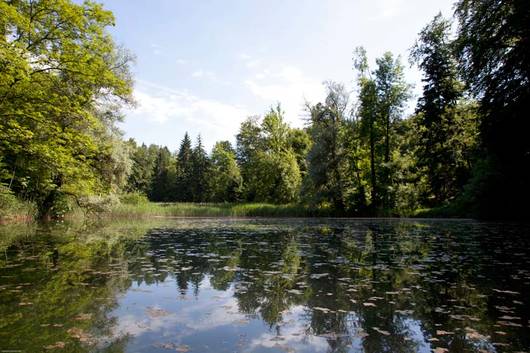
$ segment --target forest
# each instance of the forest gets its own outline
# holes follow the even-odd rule
[[[132,66],[134,55],[115,43],[108,30],[115,22],[113,14],[95,2],[75,3],[69,0],[8,0],[0,2],[0,216],[31,208],[41,217],[60,217],[75,207],[104,210],[116,203],[143,200],[158,202],[302,204],[315,209],[330,209],[337,216],[429,216],[525,219],[530,192],[530,148],[528,112],[530,108],[530,1],[460,0],[455,3],[453,19],[438,15],[420,31],[407,59],[387,52],[371,65],[365,48],[352,46],[352,76],[343,79],[356,82],[355,88],[336,82],[326,82],[327,96],[322,102],[307,102],[305,128],[295,128],[288,125],[281,104],[265,109],[262,116],[249,116],[240,126],[233,145],[230,135],[207,152],[199,136],[181,135],[177,152],[164,146],[140,144],[124,138],[117,125],[123,118],[122,107],[134,106]],[[421,92],[412,115],[404,112],[413,95],[403,72],[406,64],[414,65],[423,72]]]

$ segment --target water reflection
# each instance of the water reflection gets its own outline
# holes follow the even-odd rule
[[[167,224],[135,223],[98,225],[94,227],[59,226],[46,229],[1,228],[0,249],[4,254],[0,262],[0,350],[94,352],[435,352],[521,352],[530,350],[530,271],[528,226],[512,224],[488,224],[465,221],[452,221],[240,220],[186,220]]]

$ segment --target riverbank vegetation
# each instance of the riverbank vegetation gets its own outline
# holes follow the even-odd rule
[[[438,15],[422,29],[411,48],[409,61],[423,72],[423,86],[413,114],[406,116],[405,108],[412,98],[412,85],[405,80],[403,59],[387,52],[370,67],[367,52],[361,47],[355,48],[352,72],[356,88],[327,81],[327,97],[321,102],[307,102],[307,122],[305,128],[293,128],[286,123],[280,103],[261,116],[250,117],[241,124],[235,142],[218,141],[210,152],[206,151],[199,135],[194,142],[186,132],[176,152],[163,146],[138,144],[133,140],[125,141],[116,127],[123,106],[132,106],[131,54],[114,43],[106,29],[115,22],[112,13],[91,2],[21,0],[0,3],[0,183],[0,219],[35,212],[41,217],[59,217],[77,207],[88,213],[110,212],[116,215],[226,216],[289,215],[401,216],[426,215],[525,218],[525,203],[530,197],[529,173],[530,141],[526,135],[530,124],[526,116],[530,101],[530,77],[528,49],[530,6],[525,2],[505,2],[497,0],[458,0],[453,20]],[[144,203],[141,195],[161,204]]]

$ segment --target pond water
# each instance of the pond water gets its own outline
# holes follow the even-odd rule
[[[530,227],[525,225],[482,223],[471,221],[373,220],[246,220],[197,219],[154,222],[109,223],[89,226],[73,225],[0,227],[0,351],[20,352],[346,352],[530,352]]]

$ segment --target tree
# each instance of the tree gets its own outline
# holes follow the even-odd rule
[[[261,124],[261,133],[265,144],[264,148],[274,153],[279,153],[288,149],[289,148],[288,143],[289,126],[284,121],[284,114],[279,103],[275,108],[271,108],[269,112],[265,116]]]
[[[375,78],[377,97],[377,116],[383,128],[383,136],[384,144],[383,149],[384,161],[381,174],[381,187],[382,205],[385,212],[394,206],[392,198],[393,180],[393,171],[391,161],[392,152],[397,147],[393,140],[395,122],[401,118],[405,104],[409,97],[410,86],[405,82],[403,68],[399,57],[394,59],[392,53],[387,52],[380,58],[376,59],[377,68],[375,72]]]
[[[255,198],[254,191],[248,187],[247,181],[252,177],[250,169],[251,169],[251,161],[255,158],[257,151],[263,149],[263,143],[261,135],[261,129],[259,125],[259,117],[255,116],[254,117],[250,117],[241,123],[239,131],[236,137],[236,156],[239,167],[240,165],[241,172],[244,182],[244,196],[245,200],[250,201]]]
[[[148,195],[152,182],[155,164],[158,153],[158,147],[154,145],[148,147],[144,144],[137,146],[134,140],[130,138],[129,143],[133,151],[132,154],[132,163],[131,172],[129,176],[127,186],[125,190],[129,192],[139,192]]]
[[[237,159],[240,166],[244,169],[245,164],[249,162],[257,150],[261,149],[263,142],[261,136],[261,129],[259,125],[259,116],[254,116],[248,118],[241,123],[239,131],[236,136],[237,146]]]
[[[465,141],[469,144],[463,147],[468,150],[473,148],[475,144],[473,140],[466,139],[462,134],[466,134],[465,126],[472,128],[476,119],[470,116],[465,120],[459,119],[460,113],[469,103],[464,102],[464,85],[459,81],[457,62],[453,52],[453,44],[450,39],[451,23],[438,14],[421,32],[418,40],[411,51],[411,61],[416,62],[423,73],[423,94],[418,101],[416,121],[417,125],[417,131],[420,137],[417,152],[419,166],[426,169],[430,190],[433,196],[431,204],[438,205],[455,198],[461,191],[469,176],[470,170],[469,160],[462,159],[462,154],[467,155],[465,151],[457,153],[458,141]]]
[[[479,99],[480,126],[481,140],[487,156],[488,171],[482,166],[475,178],[476,199],[475,203],[479,205],[483,216],[506,217],[526,217],[526,202],[530,198],[529,173],[530,157],[530,140],[526,134],[530,129],[528,114],[530,106],[530,57],[528,53],[530,34],[530,2],[523,0],[506,1],[496,0],[459,0],[456,5],[456,17],[459,24],[457,42],[457,49],[460,66],[460,70],[474,95]]]
[[[191,178],[189,186],[192,195],[191,200],[195,202],[206,202],[209,195],[209,180],[208,180],[210,173],[210,162],[202,143],[200,134],[197,139],[197,143],[192,152],[191,159]]]
[[[359,101],[356,114],[359,119],[357,124],[361,141],[368,146],[370,173],[369,179],[370,191],[370,206],[373,214],[388,214],[394,207],[394,195],[397,187],[395,177],[396,170],[395,155],[398,148],[396,132],[396,128],[401,118],[404,106],[409,96],[410,86],[404,81],[403,69],[399,58],[395,59],[389,51],[376,60],[377,67],[375,71],[371,72],[368,63],[365,49],[360,47],[355,50],[354,67],[358,71]],[[363,150],[358,146],[357,150],[359,154],[358,159],[362,159]]]
[[[235,152],[229,141],[216,142],[211,154],[211,169],[209,177],[210,180],[211,200],[215,202],[234,202],[239,200],[242,192],[243,182],[239,167],[237,164]]]
[[[241,124],[240,130],[237,136],[237,157],[243,178],[245,199],[249,201],[264,201],[277,203],[290,202],[298,198],[301,181],[300,169],[295,155],[289,143],[290,128],[284,120],[284,114],[279,103],[275,108],[270,109],[261,122],[258,117],[249,118]]]
[[[245,180],[246,186],[248,190],[252,190],[254,197],[253,201],[279,203],[289,203],[297,200],[300,189],[301,181],[300,173],[295,155],[291,150],[278,153],[269,153],[265,151],[258,151],[250,164],[249,175],[249,179]]]
[[[193,195],[191,186],[193,182],[193,151],[190,138],[187,132],[186,132],[182,141],[177,155],[177,159],[176,163],[177,167],[177,171],[175,189],[175,197],[176,201],[192,202]]]
[[[306,157],[311,147],[312,142],[309,134],[306,129],[291,128],[288,133],[287,139],[287,143],[289,147],[293,152],[296,158],[300,171],[302,177],[303,179],[307,172],[307,164]]]
[[[175,172],[175,165],[172,159],[171,153],[165,146],[159,149],[157,158],[155,163],[151,188],[149,195],[149,199],[153,201],[165,201],[163,202],[171,201],[174,188]]]
[[[345,115],[348,103],[348,95],[345,91],[344,86],[330,81],[327,85],[328,93],[324,104],[320,103],[309,107],[311,125],[309,131],[312,141],[312,146],[307,156],[308,168],[308,176],[306,189],[305,193],[313,196],[313,203],[329,202],[339,213],[345,210],[344,194],[344,152],[341,137],[341,132],[344,127]]]
[[[371,204],[373,209],[380,207],[381,203],[380,194],[381,194],[378,182],[378,173],[376,168],[383,163],[376,161],[376,156],[380,155],[376,149],[376,143],[381,140],[383,134],[382,130],[382,126],[378,118],[377,109],[378,105],[377,88],[375,80],[371,77],[365,49],[359,46],[355,52],[354,66],[358,72],[359,98],[359,104],[357,114],[360,120],[359,126],[360,130],[360,137],[369,145],[370,165],[370,188]]]
[[[130,55],[116,46],[105,29],[115,23],[112,13],[103,9],[101,5],[91,2],[79,5],[67,0],[46,1],[42,0],[0,2],[0,129],[0,153],[12,179],[10,183],[13,190],[20,196],[37,201],[42,216],[49,214],[57,200],[67,195],[77,198],[92,193],[104,192],[110,188],[102,182],[97,165],[114,153],[109,140],[99,140],[119,118],[118,110],[120,106],[131,102],[132,81],[129,72]]]

